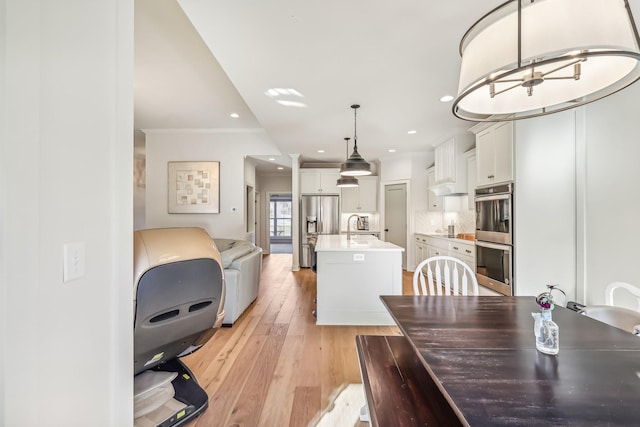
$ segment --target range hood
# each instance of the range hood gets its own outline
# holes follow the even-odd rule
[[[468,191],[465,178],[464,186],[462,186],[458,183],[454,182],[437,184],[430,187],[429,186],[429,190],[433,192],[437,196],[458,196],[467,195]],[[466,179],[466,172],[465,177]]]

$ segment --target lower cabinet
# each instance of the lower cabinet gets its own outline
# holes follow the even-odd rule
[[[425,259],[429,257],[428,252],[428,247],[426,243],[427,237],[423,235],[416,234],[414,238],[414,242],[415,266],[416,267]]]
[[[415,263],[416,267],[423,260],[435,256],[451,256],[459,259],[465,263],[475,273],[475,244],[471,242],[466,242],[459,239],[452,239],[444,237],[438,237],[421,234],[415,234],[414,242],[415,250]]]

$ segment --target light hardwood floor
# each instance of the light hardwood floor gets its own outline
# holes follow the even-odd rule
[[[209,408],[188,427],[205,427],[228,426],[303,427],[315,425],[323,410],[329,409],[333,397],[347,384],[361,382],[355,346],[355,335],[362,334],[401,335],[396,327],[317,326],[312,314],[316,289],[316,275],[308,269],[291,273],[291,254],[272,254],[264,257],[259,297],[232,327],[222,327],[202,349],[182,359],[192,370],[197,380],[209,395]],[[405,293],[411,293],[411,275],[405,271],[403,278]],[[357,426],[369,425],[358,422]]]

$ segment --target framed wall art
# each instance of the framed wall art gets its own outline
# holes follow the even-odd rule
[[[220,166],[218,161],[203,161],[199,162],[185,161],[173,161],[168,163],[168,213],[219,213],[220,184],[219,180],[220,174]]]

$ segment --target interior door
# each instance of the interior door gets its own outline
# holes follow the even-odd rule
[[[385,205],[384,209],[385,225],[385,241],[392,243],[405,249],[402,254],[402,261],[403,269],[406,269],[407,265],[407,198],[406,183],[398,184],[385,185]]]

